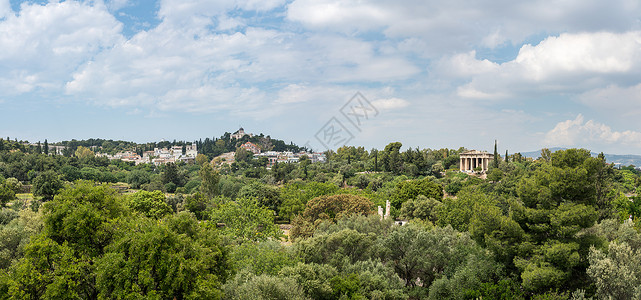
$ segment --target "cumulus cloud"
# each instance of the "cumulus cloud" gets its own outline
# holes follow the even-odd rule
[[[569,31],[576,32],[602,30],[621,32],[638,25],[638,17],[641,12],[641,3],[633,0],[617,0],[606,2],[595,0],[581,1],[575,0],[552,6],[546,1],[493,1],[489,0],[471,1],[454,1],[436,2],[417,0],[385,1],[381,0],[366,0],[355,2],[335,0],[296,0],[288,5],[287,18],[314,29],[324,29],[352,33],[360,33],[374,30],[381,31],[388,37],[397,39],[418,38],[426,42],[415,44],[425,46],[418,51],[427,51],[436,55],[465,49],[470,50],[477,44],[492,48],[508,43],[518,44],[531,35],[543,32],[555,33]]]
[[[547,38],[537,45],[523,45],[515,59],[498,65],[482,60],[472,58],[470,54],[460,54],[444,61],[442,65],[449,66],[449,71],[456,75],[469,78],[469,82],[459,88],[459,95],[465,97],[477,95],[491,97],[495,97],[497,93],[507,96],[523,95],[527,93],[568,92],[580,92],[596,86],[606,86],[625,78],[636,81],[640,74],[641,60],[641,31],[619,33],[605,32],[571,34],[567,33]]]
[[[570,147],[591,144],[618,145],[628,145],[636,147],[641,147],[641,132],[628,130],[624,131],[614,131],[610,126],[591,120],[585,121],[583,116],[580,114],[573,120],[568,120],[558,123],[553,129],[546,133],[544,143],[550,146],[566,146]]]
[[[72,1],[52,2],[45,5],[31,4],[22,4],[19,15],[8,14],[5,19],[0,21],[0,63],[3,67],[0,71],[0,80],[1,94],[18,94],[31,91],[37,88],[48,89],[58,89],[76,68],[90,59],[95,54],[110,47],[121,40],[121,24],[108,12],[104,6],[92,6]]]
[[[8,0],[0,0],[0,20],[12,14],[13,14],[13,12],[11,8],[10,1]]]
[[[209,1],[187,3],[182,6],[169,0],[168,5],[175,8],[162,7],[160,11],[163,21],[152,30],[139,32],[128,40],[124,40],[99,54],[90,62],[78,68],[64,88],[67,94],[110,106],[144,106],[153,105],[165,110],[198,111],[209,112],[228,108],[223,103],[233,103],[247,110],[261,110],[269,103],[287,103],[308,101],[332,90],[331,85],[355,82],[381,82],[401,80],[418,73],[419,69],[400,55],[390,55],[379,53],[372,43],[352,38],[329,34],[302,36],[289,32],[243,25],[242,32],[223,33],[209,30],[218,20]],[[181,16],[199,11],[200,20],[183,20]],[[308,88],[306,82],[312,82],[323,89]],[[183,21],[192,23],[187,26],[175,24]]]

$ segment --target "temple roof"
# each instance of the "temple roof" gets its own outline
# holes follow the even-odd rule
[[[470,150],[465,152],[460,153],[460,155],[492,155],[486,151]]]

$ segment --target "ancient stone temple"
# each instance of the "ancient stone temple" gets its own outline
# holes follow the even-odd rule
[[[490,161],[493,159],[493,155],[487,152],[483,151],[472,150],[470,151],[464,152],[460,154],[460,172],[473,172],[475,168],[480,167],[482,172],[487,172]]]

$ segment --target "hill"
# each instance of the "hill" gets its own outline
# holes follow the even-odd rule
[[[610,163],[614,163],[617,165],[627,166],[630,165],[641,166],[641,155],[635,155],[629,154],[625,155],[617,154],[604,154],[607,162]],[[538,151],[521,152],[522,156],[536,158],[540,157],[541,150],[536,150]],[[553,148],[549,148],[552,153],[559,150],[565,150],[568,148],[554,147]],[[591,152],[591,155],[595,157],[599,154],[595,152]]]

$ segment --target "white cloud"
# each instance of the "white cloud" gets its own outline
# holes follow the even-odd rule
[[[514,60],[498,65],[475,59],[470,53],[458,55],[441,62],[441,69],[449,68],[450,72],[460,76],[468,76],[470,81],[458,89],[465,91],[475,91],[467,95],[487,95],[491,97],[498,93],[510,96],[552,92],[575,93],[597,86],[606,86],[625,78],[636,81],[641,73],[641,31],[620,33],[602,32],[593,33],[563,34],[557,37],[548,37],[536,46],[524,45]],[[467,96],[459,92],[460,96]]]
[[[439,55],[454,51],[468,51],[479,45],[493,48],[507,43],[518,44],[530,36],[544,32],[554,33],[604,30],[618,32],[624,31],[639,25],[638,17],[641,13],[641,4],[634,0],[615,0],[606,2],[597,0],[572,0],[552,5],[547,1],[494,1],[490,0],[470,1],[444,1],[402,0],[398,1],[366,0],[353,2],[337,0],[296,0],[288,5],[287,18],[300,23],[315,30],[329,30],[350,33],[360,33],[374,30],[381,31],[388,37],[396,39],[417,38],[422,39],[424,48],[419,51]]]
[[[115,18],[107,12],[104,6],[92,6],[72,1],[60,2],[62,3],[51,2],[44,6],[36,4],[22,4],[20,13],[16,15],[11,14],[0,23],[0,63],[3,67],[0,71],[0,87],[3,94],[16,94],[31,91],[37,88],[51,89],[59,88],[73,70],[99,52],[110,47],[120,39],[121,24],[117,22]]]
[[[388,98],[386,99],[379,99],[372,101],[372,105],[379,110],[391,110],[403,108],[408,106],[411,103],[406,100],[399,98]]]
[[[106,3],[107,7],[112,11],[116,11],[121,9],[131,4],[130,1],[131,0],[107,0]]]
[[[571,147],[576,146],[580,146],[588,144],[617,145],[621,145],[637,147],[641,147],[641,132],[628,130],[624,131],[614,131],[610,126],[591,120],[585,121],[583,116],[580,114],[573,120],[567,120],[559,123],[545,135],[544,144],[551,146],[566,146]]]
[[[0,20],[2,20],[4,18],[13,14],[13,12],[11,8],[10,1],[8,0],[0,0]]]
[[[434,69],[441,75],[467,78],[476,75],[489,73],[497,71],[500,67],[500,65],[486,59],[480,60],[476,59],[476,51],[472,51],[458,54],[441,59],[440,61],[436,63]]]
[[[242,32],[222,33],[209,30],[218,21],[219,26],[229,21],[228,16],[218,16],[209,2],[191,2],[187,3],[166,1],[160,9],[163,21],[153,29],[140,32],[128,40],[124,40],[99,54],[89,63],[79,68],[67,84],[65,90],[68,95],[111,106],[155,106],[165,110],[194,111],[205,111],[228,110],[232,107],[242,107],[247,110],[264,110],[263,106],[269,103],[290,103],[329,97],[329,92],[344,93],[331,85],[359,82],[384,82],[402,80],[420,72],[419,68],[398,54],[383,54],[370,42],[332,34],[299,35],[294,33],[241,25],[239,22],[226,27],[242,26]],[[183,20],[183,15],[196,14],[201,20]],[[220,102],[235,103],[228,106]],[[190,22],[188,26],[179,22]],[[315,82],[310,88],[308,82]]]

